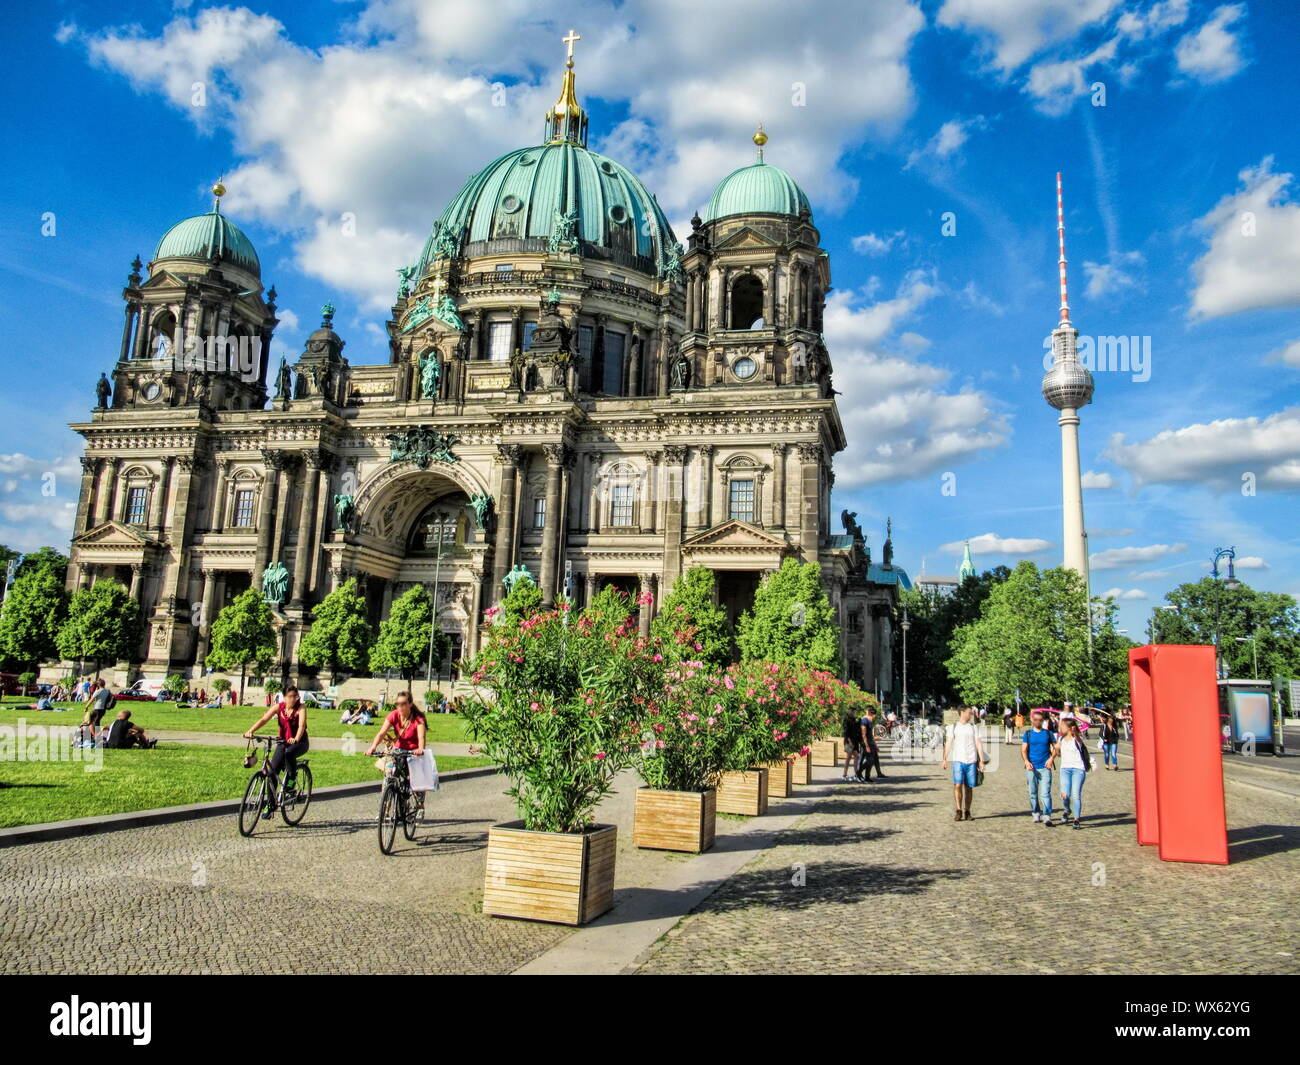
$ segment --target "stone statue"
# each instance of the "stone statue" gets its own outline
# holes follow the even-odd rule
[[[346,531],[350,531],[355,514],[355,501],[353,495],[343,494],[336,494],[333,498],[333,504],[335,511],[337,528]]]
[[[435,259],[451,258],[455,256],[459,249],[457,240],[445,227],[443,223],[440,221],[435,223],[433,232],[431,236]]]
[[[852,536],[855,540],[861,538],[862,532],[860,525],[856,520],[857,512],[851,512],[846,509],[842,511],[841,518],[845,532]]]
[[[559,252],[570,252],[577,248],[578,243],[575,235],[578,213],[576,208],[566,212],[558,210],[554,212],[553,230],[549,240],[548,251],[553,254]]]
[[[399,269],[396,271],[399,277],[399,286],[398,295],[399,299],[405,298],[409,295],[410,289],[410,283],[416,271],[415,266],[408,266]]]
[[[167,359],[171,357],[173,348],[171,340],[164,334],[159,334],[154,349],[154,359]]]
[[[419,361],[421,372],[421,399],[436,399],[441,371],[441,366],[436,349],[431,349],[426,355],[421,357]]]
[[[111,386],[107,378],[105,373],[102,373],[96,385],[97,409],[103,409],[107,408],[111,391]]]
[[[680,283],[684,282],[684,273],[681,260],[683,249],[681,243],[674,243],[669,251],[663,271],[665,277],[671,282]]]
[[[886,538],[883,546],[882,555],[883,565],[887,568],[892,566],[893,553],[892,534],[892,518],[888,518],[887,523]]]
[[[291,372],[286,360],[283,356],[277,373],[274,398],[278,401],[288,401],[291,397]]]
[[[289,589],[290,577],[290,572],[280,560],[274,560],[264,570],[262,576],[262,589],[263,601],[276,606],[282,605],[287,597]]]
[[[690,361],[680,353],[672,363],[672,389],[677,390],[687,390],[690,384],[691,372]]]
[[[432,459],[455,464],[460,459],[451,450],[460,439],[455,435],[438,433],[426,426],[415,426],[402,433],[387,434],[386,438],[390,445],[390,462],[409,461],[421,469],[427,469]]]
[[[493,524],[493,509],[494,505],[493,498],[485,493],[479,493],[471,496],[469,501],[475,515],[479,528],[486,534],[490,535],[492,530],[489,526]]]
[[[465,323],[458,312],[455,300],[450,296],[443,296],[437,305],[434,315],[439,319],[463,333],[466,329]]]
[[[521,563],[515,565],[503,579],[503,585],[508,596],[518,582],[522,581],[532,584],[536,584],[527,566]]]

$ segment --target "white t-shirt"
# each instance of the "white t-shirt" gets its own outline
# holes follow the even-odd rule
[[[947,726],[947,737],[951,742],[949,753],[949,760],[953,762],[968,763],[974,763],[978,761],[978,756],[976,744],[977,727],[973,722],[965,724],[958,722]]]
[[[1074,738],[1062,736],[1060,740],[1060,769],[1085,769],[1086,767],[1079,749],[1079,741]]]

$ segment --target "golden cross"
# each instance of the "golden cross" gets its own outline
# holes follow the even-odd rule
[[[583,38],[572,29],[570,29],[567,36],[562,38],[562,42],[567,45],[567,65],[571,67],[573,64],[574,48],[574,44]]]

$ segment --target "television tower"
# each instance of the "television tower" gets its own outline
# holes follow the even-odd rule
[[[1061,175],[1056,175],[1060,297],[1059,323],[1052,333],[1053,364],[1042,379],[1042,393],[1048,404],[1060,412],[1059,423],[1061,434],[1063,523],[1063,566],[1074,570],[1088,583],[1088,554],[1084,520],[1078,436],[1079,417],[1078,410],[1091,402],[1094,389],[1093,374],[1079,362],[1077,350],[1078,333],[1071,322],[1067,293],[1063,206]]]

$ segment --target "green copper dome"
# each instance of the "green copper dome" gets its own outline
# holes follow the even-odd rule
[[[569,251],[601,257],[601,248],[626,265],[652,273],[663,273],[677,243],[660,206],[637,177],[625,167],[570,140],[559,140],[506,153],[472,176],[436,222],[417,264],[417,276],[422,276],[437,257],[519,251]]]
[[[748,214],[776,214],[797,216],[803,208],[811,211],[807,196],[787,172],[761,161],[736,170],[721,181],[714,190],[702,219],[707,222],[730,216]]]
[[[205,260],[215,256],[260,278],[260,262],[252,243],[240,229],[215,208],[211,212],[182,220],[171,227],[159,241],[152,258],[154,262],[174,258]]]

